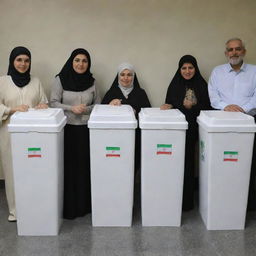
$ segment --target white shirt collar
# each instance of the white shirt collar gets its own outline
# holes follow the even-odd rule
[[[239,71],[235,71],[232,67],[230,63],[228,63],[228,72],[232,72],[233,71],[238,72],[238,73],[243,71],[243,73],[246,69],[246,64],[243,62],[242,66],[241,66]]]

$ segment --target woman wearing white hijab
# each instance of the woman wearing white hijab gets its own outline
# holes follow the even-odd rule
[[[118,68],[118,72],[113,82],[111,88],[107,92],[102,100],[102,104],[120,105],[124,104],[132,106],[135,112],[136,118],[141,108],[147,107],[151,107],[149,100],[145,91],[140,86],[136,74],[132,65],[128,63],[122,63]]]
[[[134,110],[136,117],[138,117],[138,113],[140,112],[141,108],[151,107],[149,100],[145,91],[140,86],[136,74],[132,65],[128,63],[122,63],[118,68],[118,72],[113,82],[111,88],[107,92],[102,100],[102,104],[119,105],[123,104],[130,105]],[[140,131],[138,128],[136,131],[136,139],[135,162],[135,169],[138,169],[140,166]]]

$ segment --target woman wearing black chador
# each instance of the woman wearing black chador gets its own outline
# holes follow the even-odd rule
[[[152,107],[150,103],[145,90],[140,87],[134,68],[131,64],[127,63],[122,63],[118,68],[118,72],[110,88],[105,95],[102,101],[102,104],[108,104],[117,106],[123,104],[129,105],[133,108],[136,118],[138,117],[138,113],[140,112],[141,108]],[[140,167],[140,131],[137,127],[136,131],[136,135],[135,162],[135,168],[137,171]]]
[[[198,127],[196,119],[200,112],[200,110],[206,110],[211,108],[208,94],[207,83],[201,75],[195,58],[190,55],[185,55],[180,59],[178,69],[168,88],[166,97],[165,104],[161,106],[161,109],[166,109],[175,108],[180,110],[185,116],[188,123],[188,129],[186,132],[185,165],[184,176],[183,203],[183,210],[189,210],[194,208],[194,192],[195,162],[195,146],[198,139]]]

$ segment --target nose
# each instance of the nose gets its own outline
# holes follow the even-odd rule
[[[238,49],[234,47],[232,51],[232,55],[236,55],[239,54],[239,50]]]

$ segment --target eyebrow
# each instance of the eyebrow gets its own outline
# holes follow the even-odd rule
[[[24,57],[17,57],[16,60],[22,60],[22,59],[26,60],[30,60],[30,58],[28,57],[22,58]]]

